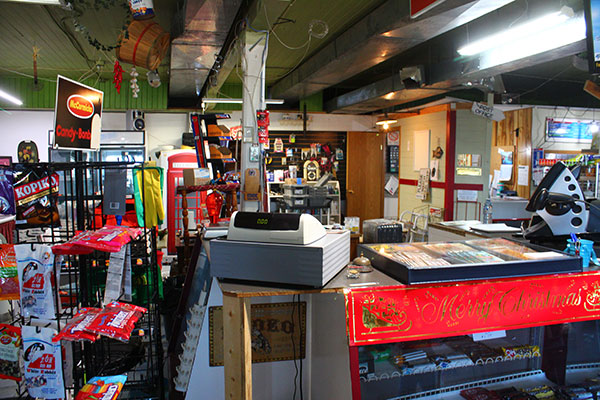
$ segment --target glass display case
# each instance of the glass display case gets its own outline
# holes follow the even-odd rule
[[[390,399],[414,399],[419,398],[444,399],[461,398],[460,391],[472,387],[474,381],[479,386],[489,385],[504,386],[497,381],[530,377],[535,384],[550,383],[541,376],[544,328],[527,328],[497,332],[495,338],[485,339],[483,335],[468,335],[420,341],[362,346],[358,349],[361,400]],[[528,383],[523,386],[533,385]]]
[[[360,245],[361,250],[371,261],[374,266],[396,279],[408,284],[417,283],[519,276],[555,273],[577,272],[582,270],[581,258],[536,245],[520,243],[502,238],[481,239],[458,242],[366,244]]]

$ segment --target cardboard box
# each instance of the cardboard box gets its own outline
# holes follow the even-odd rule
[[[210,170],[207,168],[192,168],[183,170],[184,186],[197,186],[209,184],[211,179],[210,174]]]

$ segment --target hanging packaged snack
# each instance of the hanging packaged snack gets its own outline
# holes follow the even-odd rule
[[[76,395],[75,400],[116,400],[121,392],[124,385],[127,379],[127,375],[117,375],[113,376],[109,376],[95,377],[89,380],[80,390]]]
[[[22,169],[15,170],[14,177],[14,195],[16,207],[16,225],[17,229],[51,226],[56,227],[60,226],[60,221],[57,206],[57,200],[59,188],[59,175],[56,173],[49,174],[45,168],[33,166],[23,166]]]
[[[52,282],[53,282],[54,257],[50,246],[42,245],[24,244],[14,245],[17,263],[20,288],[20,295],[22,312],[20,313],[25,317],[34,317],[42,319],[51,319],[55,318],[55,308]]]
[[[0,169],[0,214],[9,215],[13,215],[16,213],[15,206],[14,195],[14,191],[13,187],[14,181],[13,171],[11,167],[1,166]]]
[[[65,398],[65,393],[63,379],[61,348],[60,343],[53,343],[52,339],[56,333],[55,329],[30,326],[22,326],[23,344],[24,375],[25,385],[30,396],[36,398],[52,399]]]
[[[18,272],[15,253],[14,249],[14,245],[6,244],[0,244],[0,300],[18,300],[20,296],[18,276]]]
[[[135,326],[135,324],[139,319],[147,310],[144,308],[130,304],[113,301],[106,305],[104,308],[86,328],[90,331],[105,336],[123,341],[128,341]]]
[[[90,308],[81,308],[78,313],[70,320],[60,332],[60,333],[53,338],[53,342],[57,342],[61,340],[72,341],[76,341],[85,340],[93,342],[97,339],[98,335],[91,332],[87,329],[89,325],[102,310],[99,308],[88,307]]]
[[[62,244],[57,244],[52,247],[53,254],[68,254],[72,255],[79,254],[90,254],[95,250],[107,252],[119,252],[123,246],[139,236],[141,229],[121,226],[105,226],[98,230],[81,232],[67,242]]]
[[[0,324],[0,379],[7,379],[17,381],[21,381],[21,373],[19,361],[19,356],[21,345],[21,328],[6,324]]]

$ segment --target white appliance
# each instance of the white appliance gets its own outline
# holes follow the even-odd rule
[[[230,240],[260,242],[279,243],[302,245],[306,245],[316,241],[322,238],[326,235],[326,231],[322,224],[316,218],[309,214],[245,212],[235,211],[231,217],[229,227],[227,239]]]

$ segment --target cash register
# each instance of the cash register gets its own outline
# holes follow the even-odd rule
[[[230,279],[297,286],[322,287],[348,264],[350,256],[350,232],[345,230],[327,231],[316,218],[309,214],[242,212],[238,211],[231,216],[227,239],[215,239],[210,242],[211,262],[211,275],[218,278]]]

